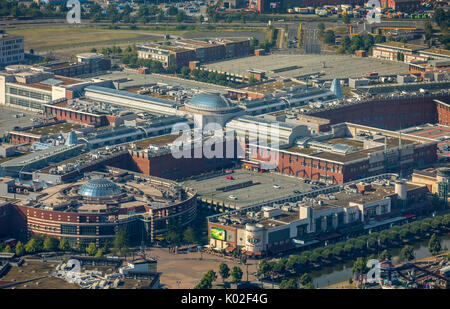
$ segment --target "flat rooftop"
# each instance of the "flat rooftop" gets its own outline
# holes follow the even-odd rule
[[[45,126],[37,128],[33,128],[28,130],[22,131],[14,131],[16,132],[30,134],[42,136],[45,136],[58,133],[66,133],[79,129],[83,127],[83,125],[76,123],[71,123],[68,122],[64,123],[60,123],[52,125]]]
[[[22,126],[28,126],[32,125],[32,118],[35,118],[38,114],[34,112],[27,111],[17,110],[12,107],[6,106],[0,104],[0,132],[7,132],[13,130],[17,126],[21,127]]]
[[[267,94],[271,94],[277,91],[285,88],[294,87],[301,85],[300,83],[290,80],[286,81],[274,81],[260,84],[240,89],[246,91]]]
[[[414,136],[416,136],[430,138],[439,140],[448,136],[450,139],[450,128],[445,126],[426,124],[428,125],[419,126],[415,128],[417,129],[409,132],[407,133]]]
[[[155,83],[163,83],[169,85],[181,87],[187,89],[210,91],[219,92],[223,94],[227,94],[227,88],[217,85],[206,83],[197,82],[197,81],[181,79],[166,75],[140,74],[128,72],[115,72],[97,76],[97,78],[108,80],[127,79],[127,80],[120,83],[121,89],[125,89],[132,88],[141,87]]]
[[[377,185],[372,184],[370,189],[364,192],[364,194],[345,191],[335,192],[328,195],[333,197],[335,199],[328,199],[321,195],[315,197],[315,200],[324,202],[324,204],[313,208],[319,209],[322,207],[326,208],[341,207],[348,207],[351,202],[365,204],[381,200],[390,195],[395,194],[395,187],[392,185],[385,186]],[[421,185],[414,185],[407,183],[407,190],[415,189],[421,187]]]
[[[370,58],[359,58],[348,55],[292,55],[272,54],[263,56],[253,56],[242,58],[226,60],[204,65],[209,69],[221,71],[242,75],[247,75],[249,69],[264,71],[268,77],[272,77],[281,76],[285,78],[289,78],[320,73],[325,74],[319,78],[327,79],[340,78],[348,78],[350,72],[355,76],[361,76],[368,72],[376,71],[379,75],[386,75],[405,74],[409,73],[408,65],[404,63],[395,63],[378,59]],[[295,63],[299,68],[287,71],[276,73],[272,73],[269,71],[291,66]]]
[[[392,41],[391,42],[387,42],[376,44],[376,45],[380,46],[384,46],[397,48],[401,48],[415,50],[419,50],[427,48],[428,47],[424,45],[420,45],[404,43]]]
[[[320,149],[313,147],[305,148],[301,146],[295,146],[285,149],[280,150],[295,153],[304,154],[323,159],[344,163],[360,159],[367,158],[370,153],[379,151],[384,149],[384,145],[372,147],[364,150],[364,144],[362,141],[354,139],[350,137],[345,137],[343,138],[333,138],[325,140],[321,140],[321,142],[335,145],[340,144],[351,146],[356,148],[357,150],[345,154],[341,154],[336,152],[330,151],[324,149]],[[399,146],[399,138],[389,137],[386,140],[388,148],[395,148]],[[415,141],[407,140],[402,137],[402,145],[412,144]],[[380,143],[384,143],[384,141],[379,141]]]
[[[188,51],[189,49],[183,47],[177,46],[166,45],[152,44],[145,44],[138,47],[146,48],[145,47],[157,49],[164,50],[172,51],[177,52]]]
[[[314,185],[303,183],[301,179],[272,173],[259,173],[242,170],[235,170],[230,174],[215,176],[207,179],[199,180],[188,180],[182,184],[196,190],[198,194],[199,198],[208,200],[209,201],[213,200],[214,203],[224,203],[232,208],[239,208],[279,198],[295,195],[294,190],[300,191],[301,193],[311,191]],[[248,181],[253,181],[254,185],[225,192],[216,189],[229,185],[239,184]],[[238,198],[234,200],[229,198],[231,194]],[[273,187],[275,184],[281,187],[278,189]],[[233,180],[225,178],[231,175]]]
[[[164,135],[142,140],[135,142],[135,143],[138,148],[145,149],[149,147],[149,145],[165,146],[170,144],[178,138],[181,134],[180,132],[180,134],[168,135]]]
[[[431,53],[435,54],[447,56],[450,56],[450,50],[440,49],[434,48],[430,48],[432,49],[426,49],[421,51],[424,52]]]

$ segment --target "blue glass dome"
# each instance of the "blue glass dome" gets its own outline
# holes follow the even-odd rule
[[[116,196],[120,194],[121,190],[119,186],[108,180],[99,178],[101,179],[92,179],[87,182],[83,184],[79,191],[79,194],[88,197],[101,197]]]
[[[223,97],[220,94],[216,93],[200,93],[196,95],[189,101],[190,106],[191,105],[203,108],[221,109],[230,107],[230,103]]]

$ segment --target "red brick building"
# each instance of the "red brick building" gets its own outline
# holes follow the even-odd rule
[[[443,125],[450,126],[450,104],[447,103],[448,99],[446,101],[442,100],[434,100],[436,107],[437,111],[438,123]]]
[[[397,130],[407,128],[416,125],[427,123],[434,123],[438,121],[436,105],[434,99],[443,100],[450,98],[447,96],[433,96],[410,97],[402,97],[386,99],[379,99],[361,102],[362,103],[343,106],[336,109],[330,109],[311,113],[310,116],[328,119],[331,125],[344,122],[348,122],[358,124],[391,130]]]
[[[53,104],[44,104],[44,114],[48,117],[55,117],[59,121],[65,120],[70,121],[81,123],[88,125],[93,125],[96,127],[108,125],[110,122],[108,118],[111,118],[111,116],[104,115],[92,113],[86,111],[78,110],[71,109],[66,107],[66,99],[62,102]]]
[[[193,148],[191,158],[175,158],[172,154],[170,150],[159,151],[152,153],[140,150],[129,150],[130,156],[126,163],[127,168],[144,174],[174,180],[183,178],[233,166],[237,156],[236,146],[235,145],[232,158],[227,158],[226,151],[227,144],[223,142],[223,155],[218,158],[208,158],[203,154],[201,154],[200,158],[195,158]]]
[[[416,166],[427,166],[437,161],[436,149],[438,144],[432,140],[410,137],[398,137],[397,133],[379,129],[346,123],[338,126],[345,127],[356,135],[355,132],[371,132],[371,134],[383,134],[387,139],[380,138],[379,143],[370,147],[346,153],[341,153],[335,150],[329,151],[311,148],[304,148],[295,146],[287,149],[272,149],[265,147],[252,147],[248,145],[245,153],[249,153],[246,159],[254,164],[244,162],[244,168],[252,169],[256,168],[263,169],[261,162],[268,161],[275,162],[274,171],[306,179],[324,182],[330,184],[340,184],[362,178],[390,172],[396,173],[411,170]],[[339,144],[346,144],[345,138],[340,137]],[[356,142],[348,140],[349,145]]]

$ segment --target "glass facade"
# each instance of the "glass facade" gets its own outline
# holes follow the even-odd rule
[[[105,179],[92,179],[85,183],[81,188],[78,193],[86,197],[101,197],[116,196],[121,193],[121,189],[117,185],[110,181]]]
[[[51,91],[41,91],[33,89],[24,88],[16,86],[8,85],[7,83],[6,88],[6,103],[9,104],[16,105],[28,108],[37,109],[42,109],[42,104],[48,103],[52,100]]]

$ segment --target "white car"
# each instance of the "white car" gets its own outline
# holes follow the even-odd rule
[[[281,187],[279,185],[275,184],[274,183],[273,188],[280,189]]]
[[[236,200],[238,198],[236,196],[232,195],[230,195],[229,198],[230,199]]]

